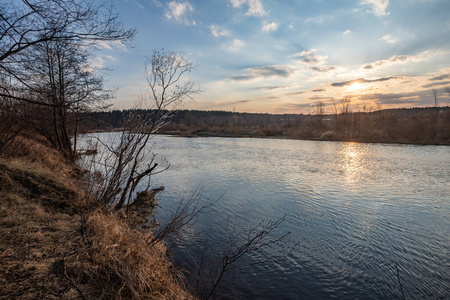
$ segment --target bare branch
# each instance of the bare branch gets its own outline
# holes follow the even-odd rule
[[[244,265],[238,263],[243,257],[260,250],[265,247],[272,245],[286,238],[290,233],[290,231],[280,236],[272,236],[272,233],[284,222],[285,217],[280,218],[280,219],[273,221],[272,220],[259,222],[258,224],[242,234],[236,234],[234,228],[225,249],[222,254],[222,258],[220,264],[216,277],[205,299],[210,299],[221,281],[225,273],[230,270],[256,264],[256,263]],[[236,237],[240,236],[244,236],[246,238],[240,244]]]
[[[153,164],[154,156],[151,152],[150,141],[153,135],[167,122],[171,115],[171,109],[196,92],[193,88],[193,83],[188,79],[181,78],[185,74],[191,71],[193,64],[184,55],[161,51],[154,51],[152,56],[148,58],[145,64],[145,71],[144,76],[150,88],[150,92],[145,99],[153,108],[147,115],[135,114],[129,115],[124,128],[117,136],[117,141],[110,143],[102,142],[104,149],[108,154],[102,159],[109,162],[103,171],[104,175],[103,193],[97,199],[106,206],[114,204],[117,211],[132,203],[134,194],[142,180],[167,169],[169,165],[164,166]],[[176,220],[184,218],[193,202],[191,198],[176,214]],[[170,225],[165,231],[171,232],[175,230]],[[162,234],[155,237],[164,236],[168,234]],[[186,221],[190,223],[191,219]]]

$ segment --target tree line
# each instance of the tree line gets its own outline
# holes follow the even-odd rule
[[[306,139],[370,142],[386,142],[432,144],[450,144],[450,107],[437,107],[389,109],[381,109],[373,111],[351,112],[351,100],[347,99],[342,107],[338,107],[330,114],[325,113],[324,105],[312,108],[311,114],[286,114],[240,113],[225,111],[178,110],[173,112],[168,122],[160,129],[159,133],[189,136],[218,136],[241,137],[272,137]],[[129,115],[139,115],[144,116],[152,113],[151,110],[134,109],[132,110],[117,110],[97,112],[91,112],[83,115],[85,122],[82,128],[83,132],[117,130],[123,127]]]

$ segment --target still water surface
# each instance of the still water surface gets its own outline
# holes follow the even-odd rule
[[[400,279],[407,299],[450,299],[450,293],[450,147],[436,146],[395,145],[267,139],[227,138],[190,138],[158,136],[154,138],[156,153],[167,160],[171,166],[167,171],[151,178],[154,186],[163,185],[167,188],[160,195],[161,201],[157,218],[161,221],[167,219],[176,207],[179,199],[188,197],[198,186],[202,187],[204,199],[219,200],[177,239],[174,254],[176,259],[187,263],[186,269],[193,268],[192,257],[200,257],[206,238],[208,243],[207,259],[213,260],[230,235],[230,223],[238,231],[250,228],[263,220],[275,220],[285,216],[285,220],[277,230],[277,234],[291,233],[286,241],[261,250],[244,259],[243,264],[259,263],[247,268],[233,270],[224,277],[219,293],[224,299],[401,299],[401,293],[395,266],[398,262]],[[281,259],[273,260],[274,255]]]

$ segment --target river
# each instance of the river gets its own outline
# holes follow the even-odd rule
[[[276,236],[289,235],[284,239],[245,256],[234,266],[241,266],[226,273],[215,295],[228,299],[402,299],[402,290],[407,299],[450,299],[450,239],[450,147],[290,140],[235,138],[192,138],[156,136],[152,141],[159,163],[170,163],[170,169],[151,178],[153,186],[164,185],[166,189],[159,195],[161,202],[157,211],[157,219],[163,223],[174,212],[180,199],[188,197],[200,188],[203,192],[200,201],[214,201],[197,220],[174,239],[173,254],[180,267],[193,271],[203,255],[203,264],[210,266],[219,259],[231,241],[240,242],[246,230],[264,221],[285,219],[272,233]]]

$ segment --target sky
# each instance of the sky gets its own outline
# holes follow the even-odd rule
[[[265,113],[311,113],[315,104],[324,103],[326,113],[332,113],[333,105],[345,97],[351,98],[351,110],[358,111],[402,107],[434,106],[433,89],[437,89],[439,106],[450,106],[450,96],[444,89],[450,86],[450,0],[210,0],[169,1],[153,0],[115,0],[114,4],[126,27],[133,27],[138,30],[130,49],[117,44],[104,45],[95,58],[95,65],[112,69],[105,74],[106,87],[117,89],[113,104],[116,109],[133,108],[148,90],[143,75],[145,58],[158,49],[180,52],[195,63],[195,69],[187,75],[203,91],[183,103],[182,109],[218,110]]]

